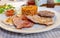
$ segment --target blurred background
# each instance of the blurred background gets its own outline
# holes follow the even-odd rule
[[[60,6],[60,0],[35,0],[32,2],[28,2],[31,3],[31,4],[35,2],[35,5],[43,7],[44,6],[48,7],[49,8],[54,8],[56,6]],[[32,0],[0,0],[0,4],[7,3],[8,1],[11,2],[22,2],[20,1],[24,2],[23,1],[27,2]]]

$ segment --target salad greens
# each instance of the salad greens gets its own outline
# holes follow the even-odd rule
[[[2,8],[0,8],[0,14],[4,12],[4,9]]]
[[[6,10],[11,9],[14,8],[12,9],[16,8],[11,5],[9,5],[3,4],[5,5],[0,5],[0,14],[1,14]]]

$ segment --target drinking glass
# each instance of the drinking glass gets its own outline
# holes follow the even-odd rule
[[[47,0],[35,0],[35,4],[38,6],[43,5],[41,4],[46,4],[47,2]]]

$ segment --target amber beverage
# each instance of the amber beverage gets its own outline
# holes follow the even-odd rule
[[[55,4],[54,5],[54,0],[47,0],[47,7],[54,8]]]
[[[27,4],[30,5],[35,5],[35,0],[28,0]]]

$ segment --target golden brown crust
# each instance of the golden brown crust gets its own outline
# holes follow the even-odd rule
[[[35,15],[37,12],[37,6],[33,5],[28,5],[30,6],[22,6],[22,14],[29,15]]]

